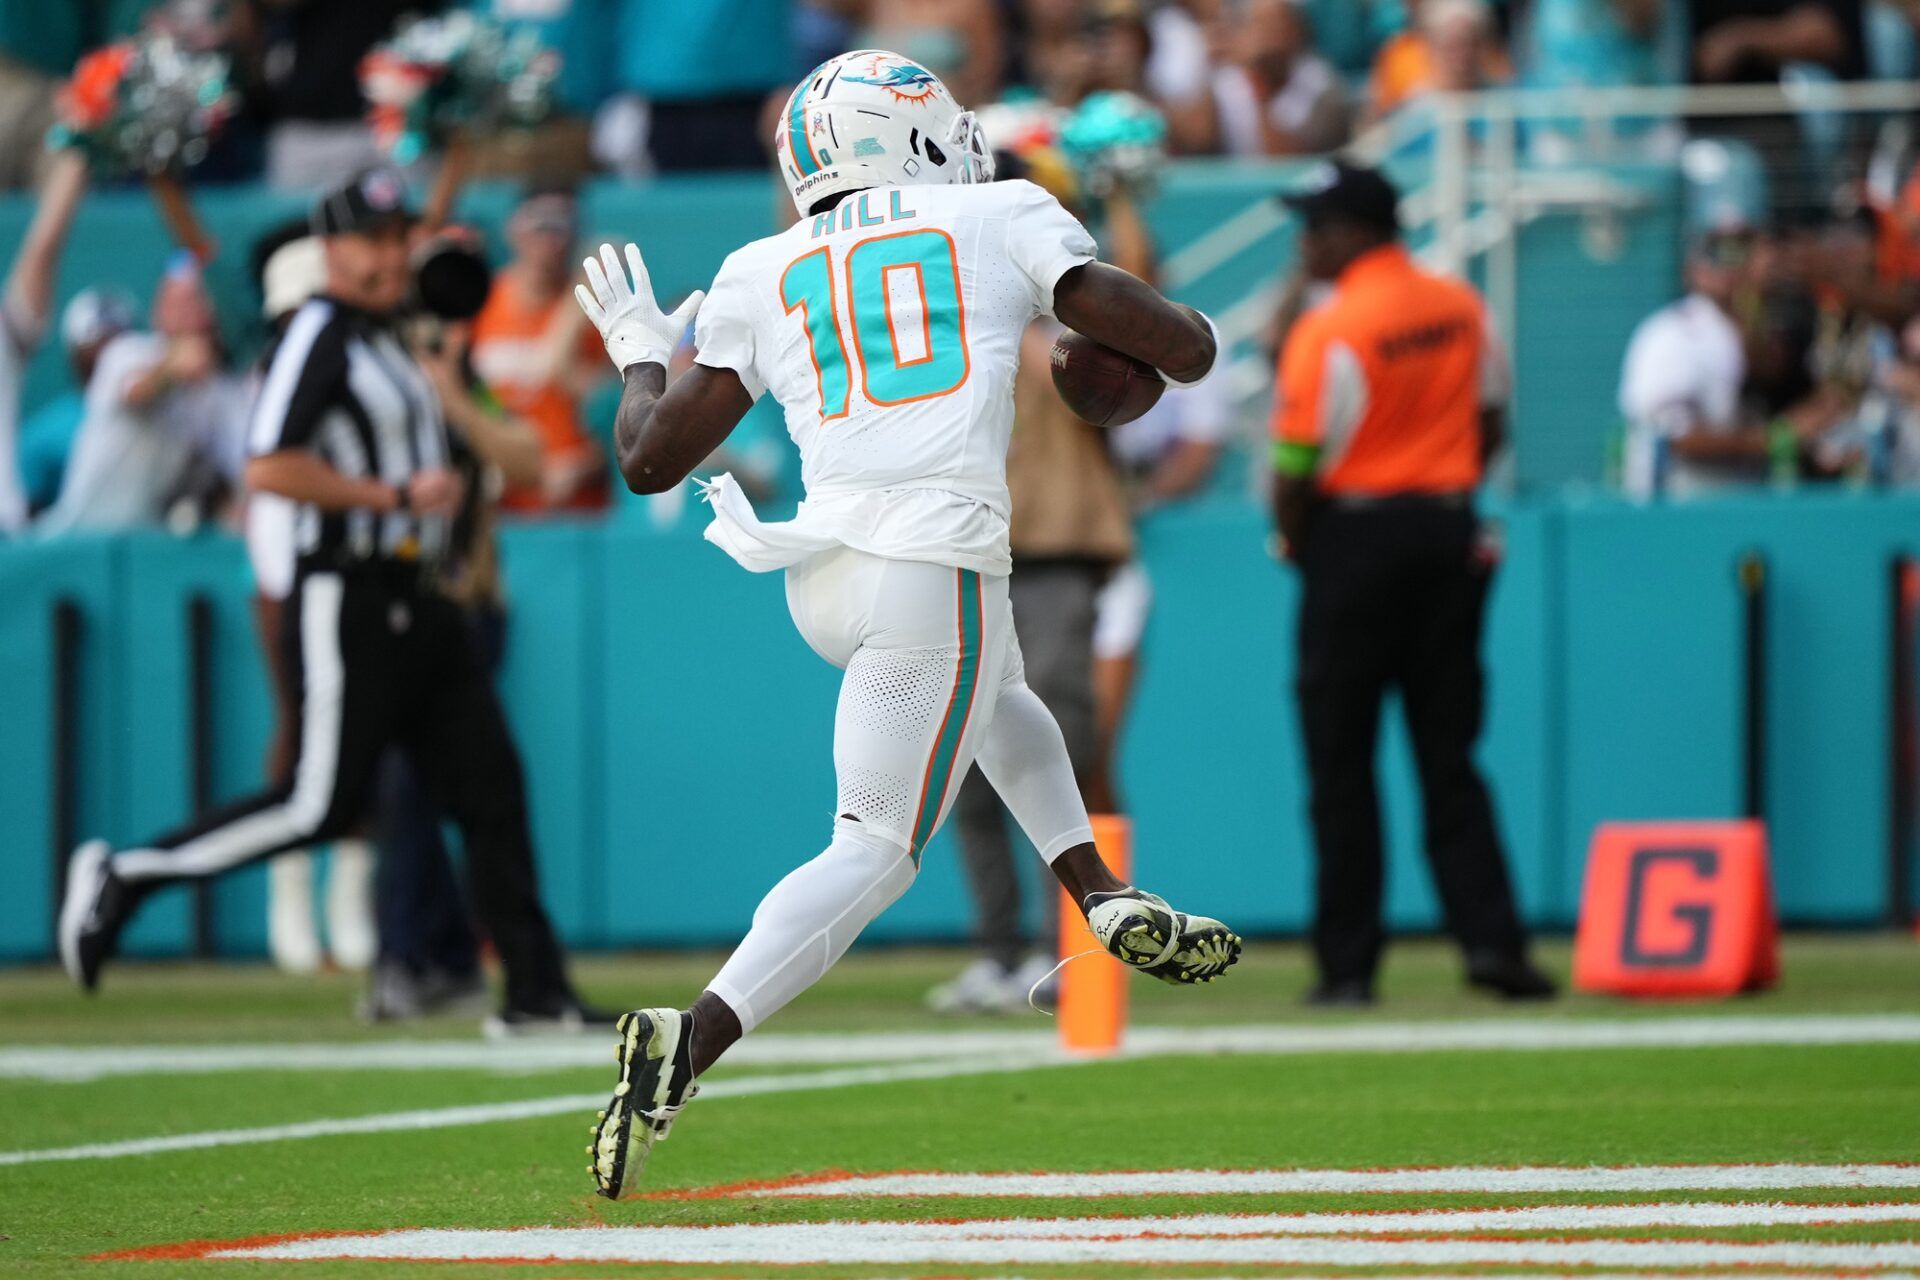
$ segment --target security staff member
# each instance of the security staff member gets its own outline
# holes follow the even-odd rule
[[[376,169],[323,196],[311,212],[311,228],[324,242],[328,288],[294,314],[271,359],[249,426],[248,486],[293,501],[298,566],[281,633],[298,690],[297,746],[289,782],[133,849],[112,853],[103,840],[82,845],[70,862],[59,931],[63,963],[80,986],[91,991],[125,924],[152,891],[183,879],[211,876],[351,830],[366,807],[380,754],[390,743],[405,746],[463,834],[478,913],[507,971],[506,1009],[500,1024],[509,1029],[595,1020],[572,994],[553,931],[538,898],[520,763],[502,713],[458,608],[429,583],[462,496],[435,390],[392,331],[392,317],[407,295],[409,213],[398,176]]]
[[[1283,198],[1304,220],[1299,252],[1310,276],[1333,285],[1331,296],[1294,325],[1281,355],[1275,427],[1276,515],[1287,553],[1303,574],[1298,626],[1297,689],[1309,774],[1318,871],[1313,944],[1320,975],[1310,1003],[1369,1004],[1382,946],[1383,851],[1374,761],[1383,696],[1391,686],[1401,693],[1420,778],[1426,848],[1450,928],[1466,951],[1468,981],[1508,997],[1548,997],[1554,985],[1528,963],[1488,793],[1472,759],[1485,701],[1479,649],[1491,563],[1478,531],[1471,497],[1501,436],[1506,370],[1478,297],[1467,284],[1421,270],[1398,241],[1397,192],[1376,170],[1338,163],[1325,165],[1306,189]]]

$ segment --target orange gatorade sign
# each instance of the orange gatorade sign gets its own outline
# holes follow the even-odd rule
[[[1574,958],[1574,986],[1583,991],[1655,997],[1724,996],[1771,985],[1778,977],[1778,931],[1771,897],[1764,824],[1757,821],[1602,824],[1595,832],[1586,873]]]

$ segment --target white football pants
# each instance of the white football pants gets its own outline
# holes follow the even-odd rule
[[[787,875],[764,899],[745,938],[708,988],[730,1005],[748,1032],[824,975],[864,928],[911,885],[926,843],[940,827],[970,766],[976,763],[1047,861],[1093,837],[1058,724],[1027,685],[1008,603],[1007,580],[922,562],[892,560],[838,547],[787,570],[788,605],[800,632],[816,652],[845,671],[836,714],[834,753],[838,792],[833,838],[825,851]]]

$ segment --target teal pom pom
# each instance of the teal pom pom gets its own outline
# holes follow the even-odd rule
[[[1138,195],[1151,192],[1165,163],[1167,130],[1164,116],[1150,103],[1135,94],[1121,92],[1102,92],[1089,95],[1070,115],[1060,130],[1060,147],[1073,164],[1084,188],[1099,199],[1122,187]]]

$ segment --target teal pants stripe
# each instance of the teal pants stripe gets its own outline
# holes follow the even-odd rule
[[[911,838],[910,853],[917,867],[925,843],[932,833],[949,786],[958,751],[970,716],[976,690],[982,638],[982,596],[980,578],[975,571],[957,570],[956,607],[959,645],[954,686],[929,761]]]

